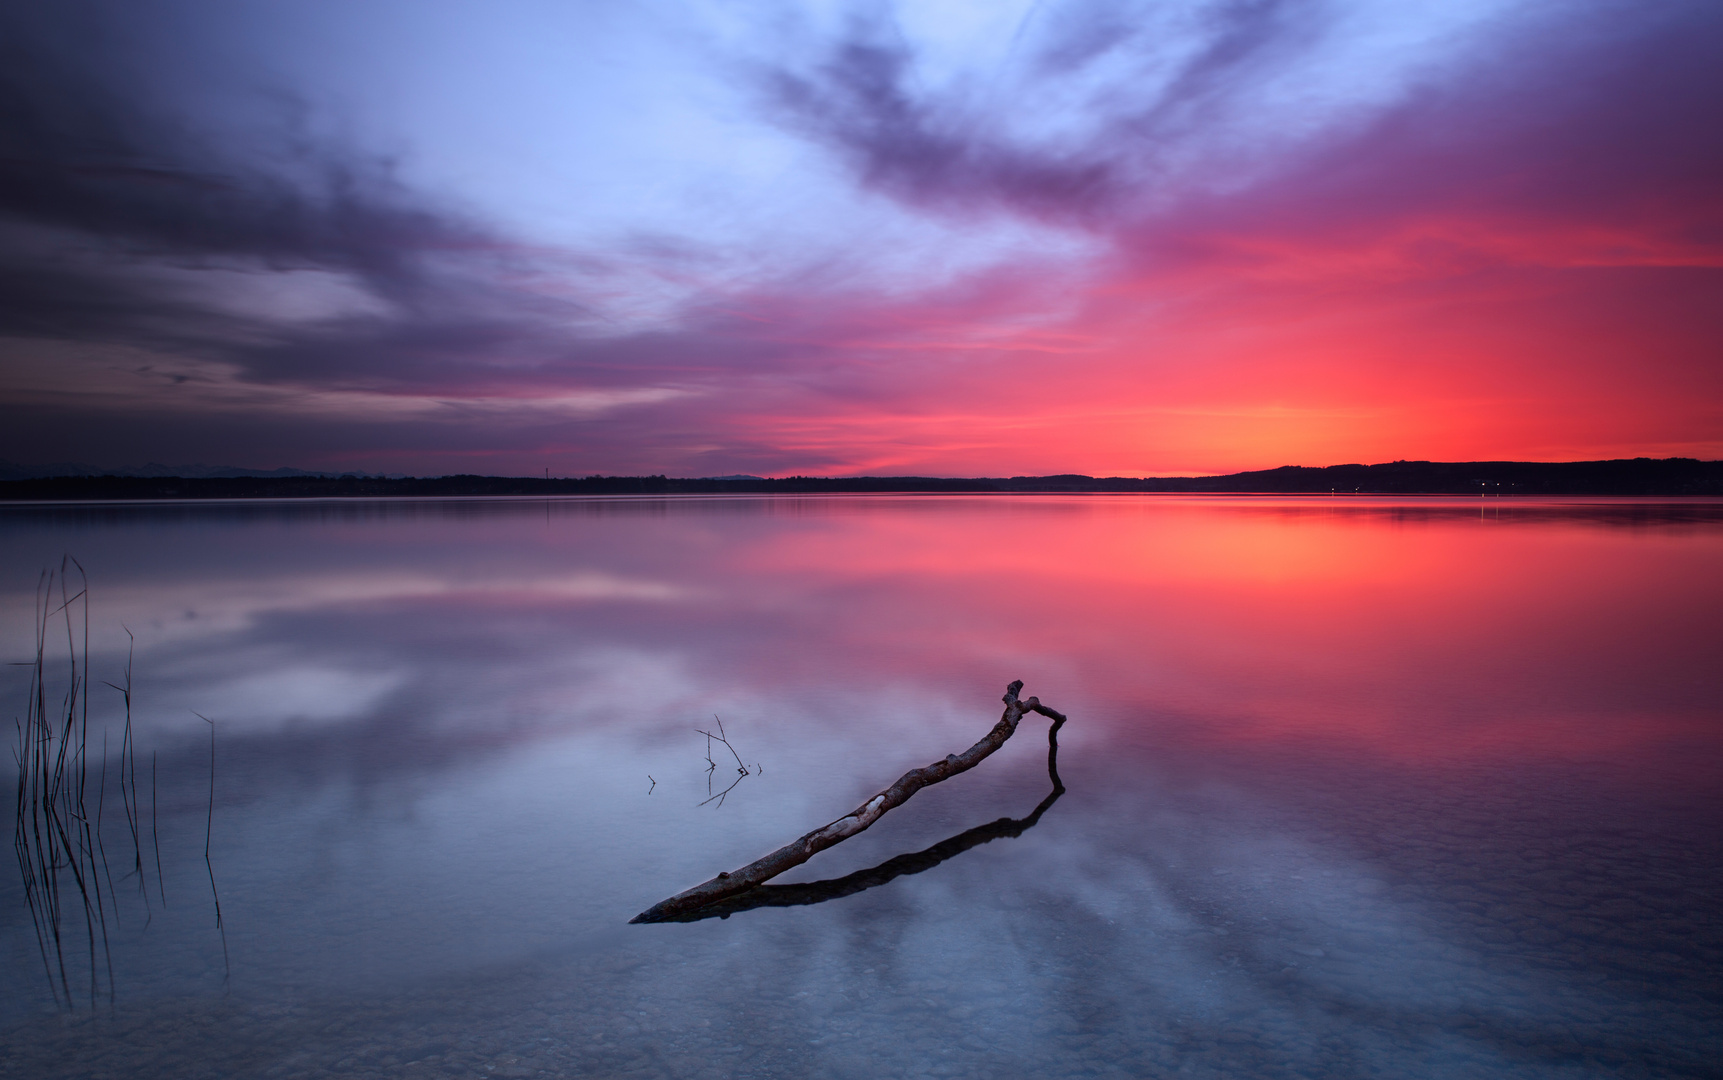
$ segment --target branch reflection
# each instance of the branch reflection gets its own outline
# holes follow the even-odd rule
[[[1020,819],[1004,818],[965,831],[921,851],[899,855],[876,866],[834,879],[801,884],[761,885],[745,893],[663,921],[689,922],[712,918],[726,918],[735,913],[757,908],[811,905],[850,896],[891,881],[901,876],[923,872],[968,850],[999,838],[1015,838],[1034,826],[1065,791],[1057,771],[1057,733],[1064,720],[1055,721],[1049,729],[1048,772],[1053,789],[1028,816]]]

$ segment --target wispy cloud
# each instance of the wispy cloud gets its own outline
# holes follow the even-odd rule
[[[122,7],[8,10],[0,38],[0,455],[20,460],[183,458],[260,465],[511,471],[1188,471],[1278,464],[1302,456],[1530,456],[1540,447],[1723,447],[1718,418],[1693,406],[1713,383],[1723,178],[1714,8],[1697,2],[1635,12],[1603,1],[1555,12],[1479,0],[1424,12],[1367,0],[1201,0],[1179,4],[1081,1],[993,9],[852,4],[823,17],[764,6],[731,11],[720,54],[628,45],[641,65],[696,58],[724,99],[645,101],[653,80],[629,78],[623,108],[691,124],[689,167],[719,159],[728,132],[756,162],[729,175],[746,188],[691,199],[662,126],[649,139],[661,168],[582,206],[584,226],[531,232],[491,187],[427,189],[410,150],[386,156],[328,123],[318,91],[261,75],[230,108],[171,84],[173,58],[131,34]],[[543,127],[534,145],[501,146],[521,168],[580,174],[554,110],[518,99],[491,101]],[[1445,390],[1488,370],[1496,406]],[[566,99],[575,126],[619,104]],[[1205,417],[1289,417],[1268,427]],[[657,11],[636,37],[675,21]],[[627,157],[624,143],[580,153]]]

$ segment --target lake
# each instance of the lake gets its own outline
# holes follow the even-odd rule
[[[0,644],[13,662],[31,659],[38,573],[75,556],[88,576],[88,812],[101,808],[103,919],[90,924],[67,882],[58,954],[32,918],[19,868],[0,877],[0,1077],[155,1077],[1445,1077],[1723,1077],[1723,502],[1702,501],[1037,496],[386,501],[0,507]],[[782,888],[708,919],[630,926],[644,908],[840,817],[911,769],[963,751],[992,727],[1010,681],[1066,714],[1051,775],[1047,720],[1031,715],[999,752],[778,880]],[[122,696],[129,632],[134,635],[132,772],[121,791]],[[50,712],[66,684],[66,632],[54,621],[44,653]],[[25,717],[31,668],[9,666],[0,681],[11,716]]]

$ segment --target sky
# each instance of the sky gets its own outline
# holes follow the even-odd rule
[[[492,0],[27,0],[0,8],[0,452],[10,462],[181,463],[436,474],[1170,475],[1391,460],[1723,458],[1723,10],[1712,0],[1633,4],[1611,0],[1239,0],[839,3]]]

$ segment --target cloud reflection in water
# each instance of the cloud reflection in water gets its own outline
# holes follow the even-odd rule
[[[139,725],[162,753],[164,789],[203,766],[195,708],[224,724],[216,838],[238,1000],[370,1004],[373,1043],[406,1038],[450,999],[471,1015],[530,1015],[561,1049],[544,1068],[624,1068],[658,1045],[670,1071],[735,1044],[780,1076],[862,1060],[906,1073],[937,1059],[996,1076],[1102,1072],[1550,1075],[1575,1068],[1702,1075],[1718,1052],[1723,926],[1697,898],[1717,890],[1722,694],[1709,644],[1723,638],[1723,518],[1715,504],[1166,499],[1048,497],[459,502],[3,510],[5,566],[29,569],[72,551],[92,570],[95,673],[116,661],[119,622],[138,632]],[[1046,789],[1019,740],[972,773],[938,786],[805,868],[846,897],[642,932],[620,926],[630,914],[717,869],[741,864],[868,796],[880,781],[969,743],[1003,680],[1024,678],[1069,712],[1058,813],[970,829]],[[763,775],[711,814],[696,726],[716,710]],[[196,966],[149,974],[153,955],[177,940],[158,926],[115,951],[136,1002],[199,990]],[[18,570],[3,586],[6,641],[19,641]],[[789,881],[767,896],[809,897],[817,886]],[[310,1033],[301,1044],[334,1050],[346,1036]],[[256,1019],[259,1046],[286,1020]],[[480,1043],[503,1037],[444,1020]]]

